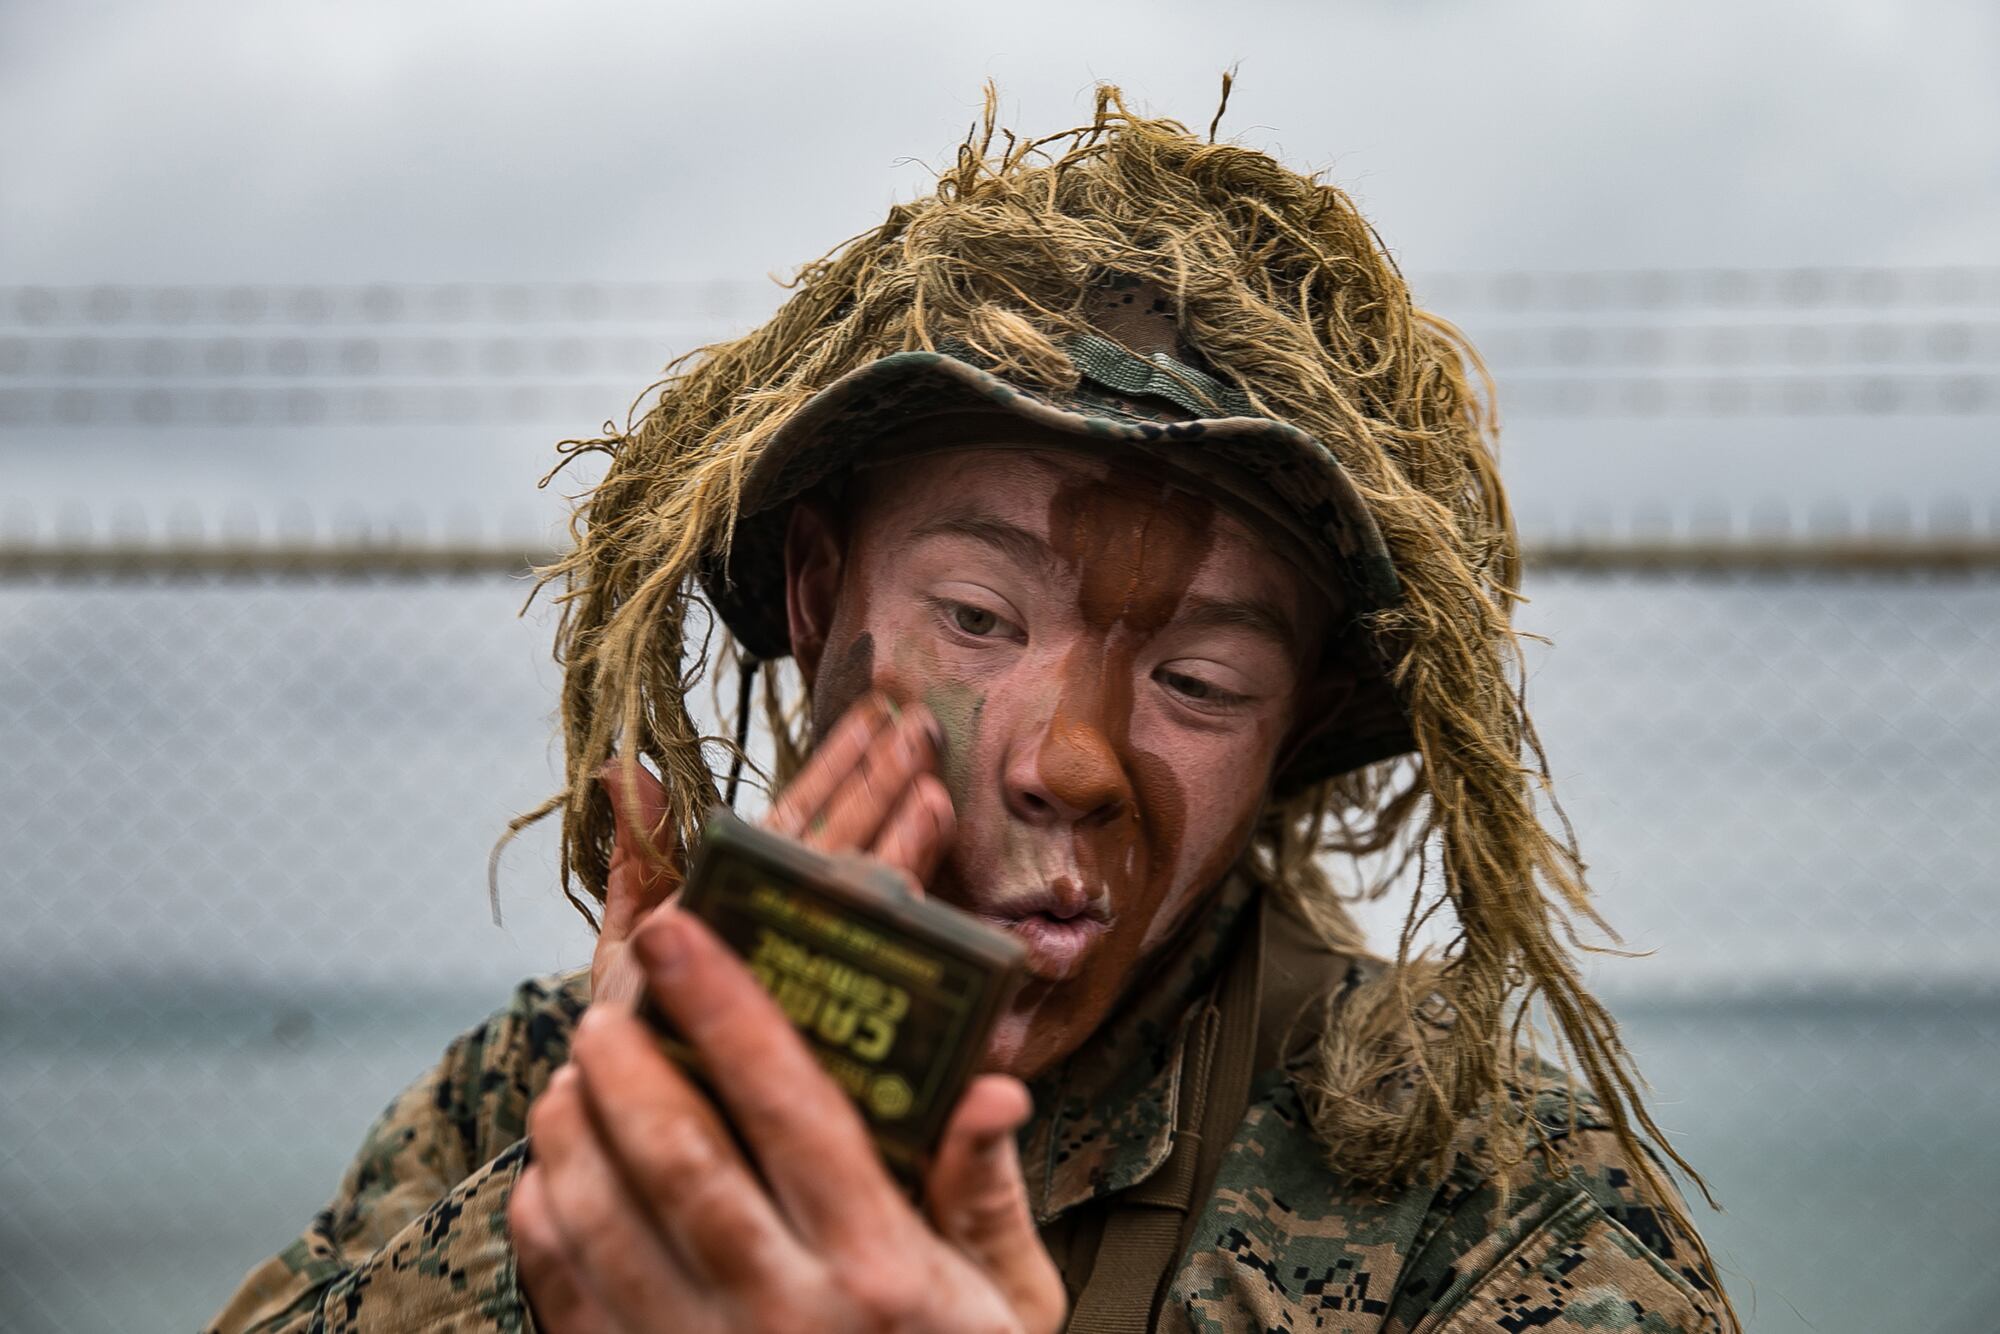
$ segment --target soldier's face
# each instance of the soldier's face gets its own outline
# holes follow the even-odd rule
[[[971,448],[930,454],[874,472],[845,516],[802,505],[787,543],[793,644],[813,691],[815,733],[820,735],[867,689],[929,704],[946,731],[944,777],[954,803],[958,836],[930,892],[1012,933],[1027,949],[1029,980],[998,1027],[988,1066],[1031,1078],[1071,1052],[1101,1023],[1147,957],[1175,934],[1244,849],[1299,706],[1304,665],[1315,651],[1323,610],[1309,584],[1227,510],[1130,468],[1070,451]]]

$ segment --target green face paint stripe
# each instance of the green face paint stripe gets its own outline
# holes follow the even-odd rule
[[[986,696],[963,683],[947,682],[930,686],[922,694],[923,701],[937,719],[945,737],[942,759],[943,779],[955,802],[961,801],[970,788],[971,764]]]

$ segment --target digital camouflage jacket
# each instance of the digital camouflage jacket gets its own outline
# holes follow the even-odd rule
[[[1218,1334],[1306,1331],[1340,1334],[1482,1331],[1717,1331],[1713,1281],[1621,1158],[1615,1138],[1587,1096],[1559,1103],[1547,1096],[1535,1110],[1565,1150],[1566,1173],[1542,1166],[1505,1196],[1463,1155],[1443,1177],[1385,1194],[1330,1170],[1286,1075],[1270,1070],[1258,1082],[1170,1288],[1158,1328]],[[519,1289],[505,1222],[508,1195],[524,1160],[527,1107],[566,1058],[572,1033],[588,1002],[587,973],[523,983],[507,1007],[451,1044],[440,1064],[403,1092],[373,1124],[334,1197],[295,1242],[252,1272],[209,1328],[221,1334],[343,1334],[348,1331],[527,1331],[535,1328]],[[1210,985],[1248,893],[1233,886],[1190,938],[1086,1048],[1035,1087],[1036,1117],[1023,1131],[1023,1162],[1036,1215],[1047,1228],[1156,1172],[1169,1156],[1190,1016]]]

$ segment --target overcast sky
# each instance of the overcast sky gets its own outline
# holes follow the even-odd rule
[[[1412,269],[1992,261],[2000,218],[2000,8],[1981,0],[1615,3],[1047,3],[645,4],[175,0],[171,3],[8,4],[0,17],[0,254],[13,281],[622,278],[752,275],[800,261],[871,222],[943,157],[976,110],[983,77],[999,80],[1011,124],[1040,131],[1078,120],[1094,79],[1116,80],[1151,110],[1205,124],[1223,67],[1241,63],[1241,80],[1223,129],[1352,188]]]
[[[1095,79],[1118,80],[1139,107],[1205,126],[1226,66],[1241,74],[1221,132],[1319,170],[1354,193],[1409,271],[1994,264],[2000,257],[2000,7],[1983,0],[1650,3],[1130,3],[560,4],[231,0],[15,4],[0,19],[0,284],[756,279],[815,256],[921,188],[978,112],[981,80],[997,79],[1009,125],[1041,133],[1083,118]],[[491,479],[446,495],[465,473],[458,446],[409,447],[391,431],[342,438],[338,469],[298,437],[276,458],[269,438],[0,430],[14,492],[48,508],[78,494],[264,503],[290,493],[487,507],[526,493],[554,431],[530,425],[482,435]],[[1800,450],[1835,491],[1861,498],[1910,482],[1917,499],[1961,487],[1991,496],[2000,480],[1982,460],[1990,417],[1900,430],[1892,452],[1872,425],[1649,426],[1613,459],[1595,426],[1557,423],[1516,435],[1510,465],[1525,500],[1572,508],[1637,485],[1681,497],[1782,488]]]

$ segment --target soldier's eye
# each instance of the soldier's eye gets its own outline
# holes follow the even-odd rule
[[[1162,668],[1155,672],[1155,679],[1186,701],[1214,708],[1233,708],[1249,703],[1251,696],[1225,689],[1215,683],[1184,673]]]
[[[941,633],[947,627],[957,634],[971,639],[994,644],[1006,643],[1025,644],[1028,637],[1020,626],[1000,613],[979,605],[941,596],[930,596],[926,598]]]
[[[953,623],[963,632],[978,637],[990,635],[1001,623],[999,617],[990,611],[965,604],[954,604],[952,610]]]

